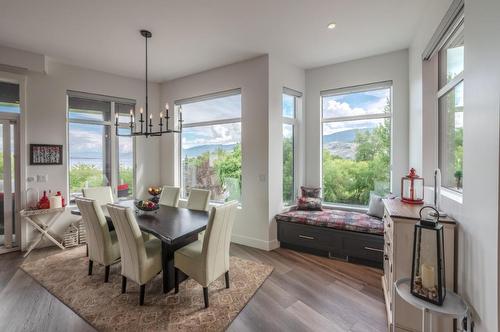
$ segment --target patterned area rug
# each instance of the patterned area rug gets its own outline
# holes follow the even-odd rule
[[[97,329],[103,331],[218,331],[225,329],[244,307],[274,269],[270,266],[236,257],[230,257],[230,289],[225,289],[224,275],[209,286],[209,297],[210,305],[208,309],[204,309],[202,286],[190,278],[181,284],[179,293],[175,295],[173,291],[163,295],[161,273],[146,285],[145,306],[138,306],[139,286],[129,280],[126,294],[121,294],[121,267],[119,262],[111,267],[110,283],[103,283],[104,267],[94,265],[93,276],[87,276],[88,260],[85,256],[85,247],[74,248],[36,261],[24,263],[22,269],[30,275],[49,291]]]

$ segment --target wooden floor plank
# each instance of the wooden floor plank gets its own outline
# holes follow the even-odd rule
[[[281,248],[268,252],[240,245],[231,244],[231,255],[260,262],[274,266],[274,271],[228,328],[229,331],[385,331],[386,327],[383,298],[380,281],[381,271],[376,269]],[[0,331],[93,331],[94,329],[75,313],[52,295],[28,275],[17,268],[25,261],[20,252],[0,255]],[[59,252],[57,248],[34,250],[27,259],[34,260]]]

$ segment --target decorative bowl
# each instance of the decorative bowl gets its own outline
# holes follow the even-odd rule
[[[154,211],[158,209],[159,209],[159,204],[154,202],[150,200],[137,200],[139,201],[135,201],[135,205],[139,210],[146,211]]]
[[[153,196],[157,196],[161,194],[162,190],[162,187],[149,187],[148,189],[148,193]]]

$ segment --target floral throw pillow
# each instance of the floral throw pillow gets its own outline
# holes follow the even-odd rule
[[[298,210],[321,211],[322,209],[322,199],[318,197],[307,197],[303,196],[298,198],[297,203],[297,208]]]
[[[319,187],[309,187],[301,186],[301,196],[304,197],[319,198],[320,196],[321,188]]]

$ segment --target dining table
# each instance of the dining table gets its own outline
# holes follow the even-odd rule
[[[205,211],[193,210],[185,208],[166,206],[160,204],[158,209],[153,211],[143,211],[138,209],[133,200],[125,200],[114,203],[119,205],[131,208],[135,213],[136,219],[139,227],[142,231],[153,235],[161,240],[163,292],[167,293],[174,288],[175,284],[174,277],[174,252],[184,246],[198,240],[198,233],[206,229],[209,217],[209,213]],[[110,216],[105,205],[102,208],[110,229],[114,229]],[[81,212],[77,209],[72,209],[71,214],[81,216]],[[187,279],[186,274],[180,273],[179,278],[179,282]]]

